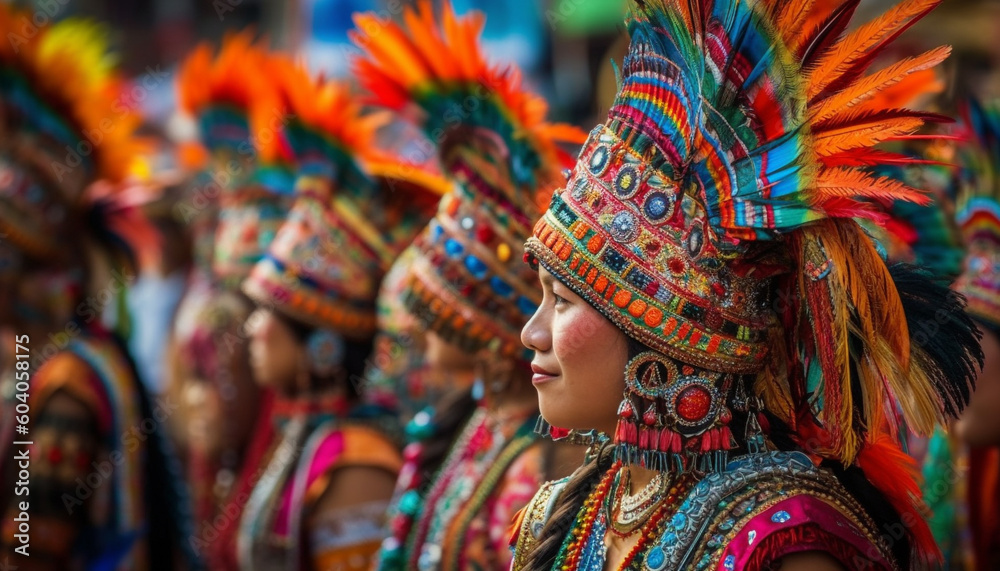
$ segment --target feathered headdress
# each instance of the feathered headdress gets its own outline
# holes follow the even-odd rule
[[[963,120],[961,131],[967,142],[960,147],[962,174],[962,186],[956,210],[956,216],[967,250],[963,272],[955,284],[955,289],[965,295],[968,300],[968,311],[977,318],[993,326],[1000,326],[1000,105],[985,105],[970,99],[963,106],[961,112]]]
[[[902,200],[883,202],[887,217],[883,220],[859,219],[865,230],[879,242],[888,261],[909,263],[931,271],[937,280],[949,284],[961,270],[963,248],[954,218],[954,209],[959,183],[959,169],[956,164],[956,139],[948,127],[933,124],[930,129],[908,140],[885,146],[877,155],[873,170],[875,174],[899,180],[907,186],[925,191],[930,202],[924,205]],[[910,88],[879,92],[873,98],[872,104],[885,109],[908,107],[939,101],[946,85],[935,68],[915,72],[899,81],[910,83]]]
[[[408,163],[405,159],[379,149],[376,135],[387,119],[386,115],[368,112],[347,84],[311,77],[304,67],[287,60],[278,60],[272,74],[291,111],[281,139],[273,144],[289,149],[297,165],[296,199],[287,220],[278,232],[265,258],[256,266],[242,286],[246,293],[261,302],[272,303],[293,317],[316,327],[333,329],[350,338],[369,338],[376,330],[375,302],[379,285],[389,267],[427,221],[447,184],[423,163]]]
[[[520,330],[541,299],[536,277],[520,263],[523,242],[570,159],[558,144],[582,142],[584,134],[571,126],[546,123],[547,102],[523,87],[519,69],[488,64],[479,42],[484,16],[477,12],[457,18],[449,2],[444,2],[438,23],[431,2],[424,0],[403,12],[403,25],[366,13],[355,17],[358,30],[352,37],[365,55],[354,63],[360,82],[370,90],[372,102],[398,112],[416,110],[419,125],[437,147],[443,168],[456,184],[441,203],[438,214],[415,244],[420,254],[412,265],[406,304],[429,329],[470,352],[488,346],[504,355],[525,356],[519,337]]]
[[[150,228],[138,218],[134,185],[121,184],[134,166],[142,146],[134,132],[141,119],[122,94],[124,83],[117,70],[117,58],[110,52],[105,28],[92,21],[69,19],[52,25],[34,26],[31,13],[3,3],[0,7],[0,32],[6,39],[0,47],[0,129],[5,157],[14,165],[0,190],[0,233],[30,254],[48,259],[58,251],[63,231],[82,221],[95,237],[117,251],[127,236],[151,243]],[[87,186],[102,178],[107,185],[88,193]],[[34,167],[29,174],[20,168],[30,164]]]
[[[763,399],[765,408],[791,426],[801,445],[819,457],[852,465],[872,433],[896,424],[897,403],[908,426],[926,435],[966,403],[976,354],[973,330],[956,299],[924,278],[899,268],[890,270],[855,218],[884,219],[880,203],[897,199],[926,205],[928,197],[900,181],[872,173],[872,167],[905,159],[875,148],[879,143],[907,139],[937,115],[885,106],[884,99],[909,100],[926,87],[906,79],[941,62],[950,51],[943,46],[869,72],[870,65],[890,42],[937,4],[936,0],[906,0],[873,21],[847,32],[858,1],[825,2],[705,0],[634,0],[628,25],[632,44],[623,64],[621,86],[606,123],[593,131],[566,189],[557,193],[526,247],[541,264],[633,337],[673,360],[717,374],[753,376],[752,390]],[[702,407],[706,388],[690,385],[700,399],[687,413],[718,414],[718,408]],[[921,321],[934,322],[935,334],[920,334]],[[944,310],[939,320],[926,320],[928,308]],[[714,435],[700,444],[708,449],[721,447]],[[709,417],[699,417],[693,426],[715,426]],[[654,445],[674,451],[669,437]],[[672,374],[692,382],[680,368]]]
[[[292,152],[287,143],[286,125],[291,119],[290,102],[281,82],[260,79],[272,77],[271,71],[291,64],[287,57],[247,43],[249,37],[235,36],[224,44],[215,64],[214,80],[202,94],[210,96],[212,102],[197,106],[210,145],[229,150],[224,159],[229,164],[236,157],[239,171],[230,171],[231,184],[220,192],[218,220],[215,234],[213,270],[217,278],[225,285],[237,288],[264,254],[284,220],[293,199],[296,166]],[[246,112],[248,131],[241,134],[241,112]],[[232,164],[214,166],[232,169]],[[190,61],[199,60],[196,53]]]
[[[117,181],[124,178],[132,164],[138,145],[133,132],[141,120],[139,114],[130,109],[120,92],[123,82],[117,70],[117,58],[110,53],[106,30],[95,21],[68,19],[54,25],[41,26],[31,37],[25,34],[25,25],[32,25],[32,14],[5,4],[0,7],[0,28],[7,39],[0,48],[0,78],[5,115],[4,128],[9,131],[20,130],[29,131],[75,149],[79,146],[93,151],[77,150],[86,164],[93,165],[92,177]]]
[[[257,135],[269,130],[274,118],[284,119],[287,107],[267,72],[272,66],[271,59],[276,57],[254,42],[253,31],[245,30],[239,33],[226,36],[216,55],[209,44],[200,44],[185,60],[178,71],[177,88],[180,109],[197,119],[203,144],[211,151],[216,152],[223,149],[252,158],[256,151]]]
[[[506,147],[502,160],[510,170],[514,185],[546,190],[558,179],[562,166],[572,161],[558,143],[578,143],[583,140],[578,130],[568,125],[547,123],[548,104],[543,98],[524,89],[520,71],[512,66],[499,66],[489,63],[479,42],[484,22],[483,14],[475,11],[459,19],[448,1],[444,3],[438,23],[430,0],[421,0],[415,9],[407,8],[403,14],[405,27],[371,13],[355,15],[357,30],[351,34],[353,40],[368,56],[354,61],[360,83],[370,91],[374,102],[396,112],[415,106],[421,114],[420,125],[446,156],[454,146],[482,146],[489,137],[499,138]]]

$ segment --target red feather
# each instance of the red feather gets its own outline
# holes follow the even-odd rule
[[[921,498],[919,470],[914,459],[908,456],[886,435],[878,434],[863,447],[857,459],[857,464],[862,470],[867,478],[889,501],[899,514],[902,521],[908,524],[903,526],[911,537],[914,550],[922,561],[931,565],[940,563],[941,555],[924,515],[927,509]]]

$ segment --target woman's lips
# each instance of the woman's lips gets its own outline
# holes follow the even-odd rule
[[[535,385],[543,384],[557,377],[555,373],[548,371],[537,365],[533,364],[532,363],[531,368],[533,372],[532,383]]]

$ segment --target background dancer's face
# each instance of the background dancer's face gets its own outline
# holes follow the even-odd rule
[[[439,373],[470,373],[474,371],[476,360],[474,352],[466,351],[454,344],[446,341],[432,331],[427,331],[426,338],[425,363]]]
[[[522,330],[521,339],[525,346],[536,352],[532,362],[533,382],[538,392],[540,413],[549,423],[560,428],[582,430],[597,429],[613,435],[617,420],[617,412],[624,390],[624,373],[628,358],[628,344],[625,334],[589,304],[540,266],[539,276],[544,292],[543,300],[535,314]]]
[[[303,346],[290,325],[269,309],[259,308],[247,319],[247,328],[250,335],[250,363],[253,370],[255,380],[262,385],[286,393],[295,392],[300,369],[304,367],[306,357]]]
[[[971,446],[993,446],[1000,445],[1000,414],[996,413],[1000,405],[1000,339],[990,331],[984,331],[981,345],[984,353],[984,367],[976,382],[976,387],[969,404],[956,426],[959,437]]]

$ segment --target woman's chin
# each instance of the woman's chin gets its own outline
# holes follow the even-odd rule
[[[567,429],[580,429],[578,425],[580,419],[575,417],[572,411],[565,410],[565,406],[545,406],[545,399],[539,398],[539,410],[542,417],[547,423],[555,427]]]

